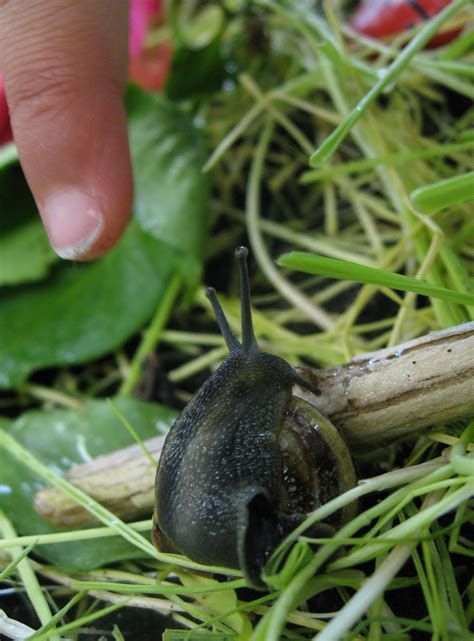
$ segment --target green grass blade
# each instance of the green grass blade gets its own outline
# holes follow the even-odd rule
[[[474,219],[470,221],[466,221],[454,238],[450,245],[453,251],[455,251],[471,238],[474,238]]]
[[[122,412],[120,411],[111,398],[108,398],[107,401],[113,411],[135,441],[141,448],[145,456],[149,461],[154,470],[156,466],[156,462],[150,452],[147,448],[135,429],[128,420]]]
[[[406,163],[413,160],[428,159],[440,157],[445,157],[458,152],[472,149],[474,146],[474,140],[469,140],[464,142],[439,145],[434,146],[428,149],[418,150],[412,150],[387,154],[371,158],[364,158],[359,160],[346,162],[321,169],[309,170],[302,174],[300,180],[301,184],[308,184],[325,178],[363,172],[374,169],[382,165],[396,165]]]
[[[358,103],[347,117],[310,157],[309,164],[314,168],[321,166],[334,152],[352,128],[364,114],[368,108],[374,101],[398,76],[408,64],[416,53],[421,50],[442,25],[463,7],[468,4],[468,0],[455,0],[424,26],[387,69],[383,76]]]
[[[13,546],[37,546],[68,542],[74,542],[78,540],[89,540],[97,538],[101,538],[117,536],[116,532],[109,527],[95,527],[82,530],[69,530],[64,532],[60,532],[47,534],[38,534],[19,536],[7,539],[0,539],[0,550]],[[137,530],[150,532],[152,527],[152,519],[128,524],[130,528]]]
[[[52,628],[82,599],[83,599],[87,592],[80,592],[73,596],[70,601],[67,602],[66,605],[56,612],[49,622],[36,631],[36,633],[29,637],[29,641],[32,641],[42,637],[47,633],[51,633]]]
[[[456,176],[421,187],[412,192],[410,196],[412,202],[415,208],[424,213],[428,214],[432,214],[452,206],[467,202],[474,200],[474,171],[460,176]]]
[[[347,280],[400,290],[464,304],[470,306],[474,306],[474,295],[436,286],[418,279],[387,271],[373,268],[346,261],[339,260],[303,252],[291,252],[281,256],[277,262],[280,266],[311,274],[343,280]]]
[[[0,573],[0,581],[2,581],[9,577],[16,569],[20,562],[26,557],[27,557],[35,545],[35,542],[32,542],[27,548],[23,549],[19,555],[12,559],[12,560]]]
[[[19,576],[22,582],[26,593],[33,607],[40,622],[45,625],[51,620],[53,616],[44,592],[32,567],[27,557],[24,556],[19,560],[17,568]],[[16,533],[11,523],[5,514],[0,511],[0,534],[6,539],[16,537]],[[12,554],[17,558],[22,555],[22,549],[17,547],[10,548]],[[51,641],[60,641],[60,637],[54,634],[49,637]]]
[[[455,288],[458,291],[474,294],[474,283],[467,269],[465,264],[461,259],[458,254],[455,253],[450,246],[445,244],[441,247],[440,256],[450,280],[448,284]],[[468,307],[467,312],[471,320],[474,320],[474,309]]]
[[[130,596],[114,604],[101,609],[59,627],[54,631],[58,634],[63,635],[67,632],[73,631],[85,626],[88,624],[108,615],[125,606],[130,599]],[[30,638],[36,641],[44,641],[52,639],[50,630],[46,628],[46,631],[38,632]]]
[[[100,521],[114,530],[130,543],[152,557],[160,560],[164,556],[157,552],[153,545],[142,536],[101,505],[95,501],[81,490],[56,474],[38,460],[9,434],[5,430],[0,430],[0,447],[2,446],[29,468],[56,487],[60,488],[76,500]]]
[[[458,60],[464,55],[472,50],[474,46],[474,30],[468,29],[457,37],[448,45],[444,47],[440,54],[440,60]]]
[[[156,348],[175,305],[176,299],[181,289],[183,283],[183,279],[180,273],[176,272],[167,285],[166,289],[153,318],[143,337],[130,366],[130,370],[118,393],[125,396],[130,395],[134,388],[141,378],[143,362],[148,355]]]

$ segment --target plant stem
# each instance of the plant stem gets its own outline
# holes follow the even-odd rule
[[[142,366],[145,359],[156,347],[163,333],[177,297],[183,283],[183,279],[180,273],[176,272],[172,277],[160,301],[158,308],[152,321],[145,333],[131,364],[130,370],[119,391],[119,394],[125,396],[130,395],[136,385],[141,377]]]

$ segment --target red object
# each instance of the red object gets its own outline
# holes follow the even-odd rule
[[[162,0],[131,0],[130,6],[129,55],[129,78],[145,90],[154,91],[162,88],[169,70],[172,51],[170,44],[164,43],[150,47],[146,43],[147,35],[152,26],[160,23],[164,18]]]
[[[129,54],[132,59],[139,55],[144,47],[145,40],[151,24],[156,21],[162,10],[162,0],[132,0],[129,4]]]
[[[12,140],[12,132],[10,124],[9,113],[3,86],[3,79],[0,73],[0,145],[4,144]]]
[[[135,82],[142,88],[149,91],[155,91],[162,88],[168,74],[169,68],[171,63],[172,49],[170,44],[164,43],[153,47],[144,49],[135,57],[130,57],[129,66],[129,78]]]
[[[363,0],[350,19],[349,23],[354,30],[360,33],[376,39],[383,39],[403,32],[426,21],[441,11],[452,0]],[[438,34],[428,43],[430,47],[440,46],[450,41],[459,33],[460,29],[455,29]]]

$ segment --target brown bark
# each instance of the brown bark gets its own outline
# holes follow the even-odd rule
[[[354,451],[384,446],[399,439],[445,423],[474,416],[474,321],[465,324],[430,334],[395,347],[356,357],[344,365],[324,370],[300,369],[305,376],[311,378],[322,391],[318,398],[302,388],[295,388],[295,394],[311,402],[337,426]],[[150,462],[137,444],[73,468],[66,478],[122,518],[131,519],[150,514],[153,508],[154,472]],[[66,495],[53,488],[45,488],[36,494],[35,503],[36,510],[58,526],[74,526],[90,523],[90,515]],[[157,461],[165,437],[158,437],[144,442]]]

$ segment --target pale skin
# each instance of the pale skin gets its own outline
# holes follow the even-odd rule
[[[116,244],[129,219],[133,187],[123,97],[127,76],[128,3],[124,0],[9,0],[0,0],[0,69],[3,73],[13,132],[23,169],[52,245],[59,255],[66,259],[86,260],[100,257]]]

